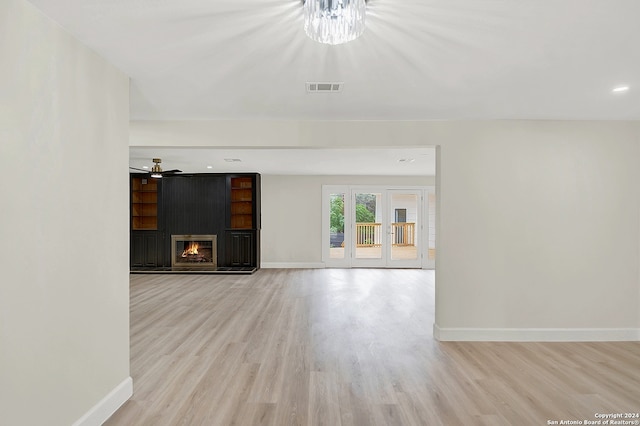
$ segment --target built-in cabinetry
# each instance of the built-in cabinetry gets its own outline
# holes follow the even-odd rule
[[[226,232],[227,260],[227,265],[231,267],[251,267],[257,264],[256,255],[257,257],[256,242],[256,232],[252,231],[236,231],[230,230]]]
[[[158,237],[157,232],[147,231],[134,231],[131,236],[131,266],[136,267],[158,267]]]
[[[131,213],[132,217],[131,230],[157,230],[158,226],[158,179],[150,178],[132,177],[131,182]]]
[[[131,246],[130,250],[132,267],[157,267],[158,263],[158,209],[159,179],[144,177],[134,177],[131,178],[131,235],[130,242]]]
[[[260,218],[259,209],[260,189],[260,175],[228,175],[227,183],[229,198],[229,227],[226,232],[225,244],[226,248],[226,264],[231,267],[248,267],[259,265],[259,240]]]
[[[229,177],[230,208],[230,229],[253,229],[253,196],[254,178],[251,176],[243,176],[241,177]]]
[[[260,175],[253,174],[179,174],[153,179],[141,174],[131,174],[131,243],[130,250],[132,270],[166,270],[171,268],[171,235],[217,235],[217,265],[221,268],[258,268],[260,261],[259,251],[260,219]]]

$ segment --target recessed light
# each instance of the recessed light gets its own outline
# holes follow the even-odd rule
[[[224,161],[229,162],[241,162],[241,159],[235,158],[225,158]]]
[[[148,166],[143,166],[142,165],[143,169],[147,169],[150,167]]]
[[[613,89],[612,88],[612,92],[617,93],[625,92],[629,90],[629,86],[623,85],[622,86],[618,86]]]
[[[209,165],[205,167],[208,169],[212,169],[214,167],[210,165]]]

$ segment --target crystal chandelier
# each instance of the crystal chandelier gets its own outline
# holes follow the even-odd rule
[[[365,8],[366,4],[365,0],[306,0],[304,4],[305,31],[310,38],[321,43],[333,45],[345,43],[355,39],[361,35],[364,30],[365,18]]]

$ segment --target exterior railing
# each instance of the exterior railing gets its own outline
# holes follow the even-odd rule
[[[415,223],[403,222],[405,223],[392,223],[392,229],[393,239],[392,244],[395,246],[415,246]]]
[[[381,223],[356,223],[356,247],[374,247],[381,246]]]
[[[382,223],[356,223],[356,230],[355,234],[357,247],[376,247],[381,246],[381,241]],[[415,223],[391,223],[392,241],[392,245],[397,246],[415,246]]]

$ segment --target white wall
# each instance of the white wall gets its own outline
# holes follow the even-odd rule
[[[322,209],[322,185],[406,185],[411,186],[434,185],[434,177],[374,176],[311,176],[265,175],[262,178],[262,202],[261,263],[266,264],[297,264],[311,266],[319,266],[322,261],[322,241],[321,237]]]
[[[480,329],[490,338],[513,340],[559,339],[640,338],[638,318],[639,199],[640,157],[637,123],[530,123],[521,130],[508,126],[497,126],[490,132],[476,132],[472,138],[442,145],[440,155],[440,225],[436,263],[437,275],[437,323],[446,338],[472,339]],[[555,329],[552,333],[535,329]]]
[[[436,329],[441,339],[572,340],[640,339],[640,174],[640,122],[538,121],[510,121],[366,122],[259,121],[251,122],[132,122],[130,145],[139,146],[322,146],[327,147],[440,145],[438,172],[439,220],[436,289]],[[278,215],[288,215],[287,196],[267,180],[263,198],[268,216],[263,223],[263,258],[274,261],[319,257],[320,245],[315,243],[320,227],[300,236],[297,244],[285,250],[276,246],[278,233],[285,232],[291,222]],[[274,194],[285,204],[269,205]]]
[[[69,425],[77,421],[113,390],[118,391],[109,402],[124,398],[130,385],[129,373],[128,284],[128,199],[127,195],[128,131],[128,78],[75,40],[25,0],[3,0],[0,5],[0,168],[3,172],[0,187],[0,422],[4,425]]]

